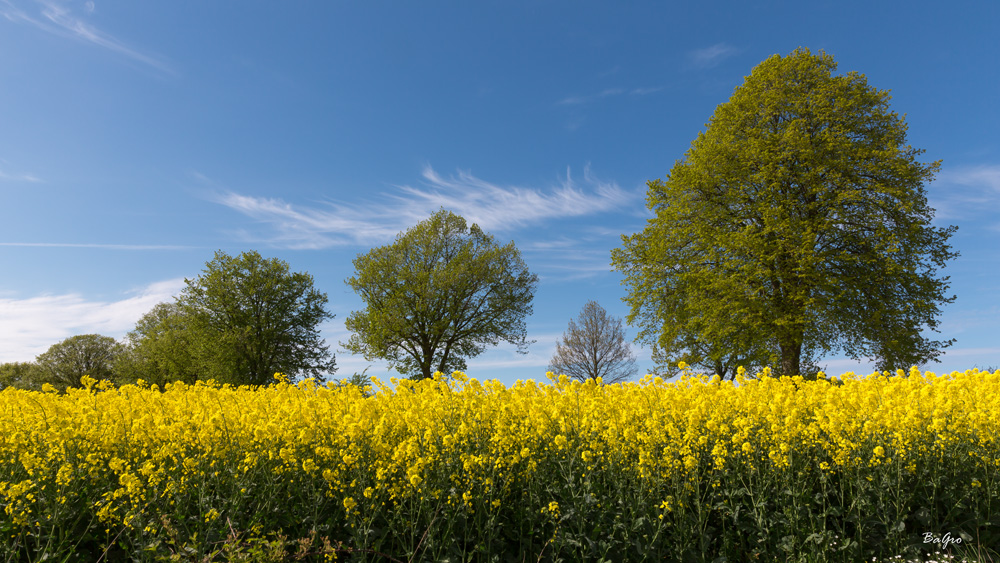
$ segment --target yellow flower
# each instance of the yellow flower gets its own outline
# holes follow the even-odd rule
[[[547,512],[550,515],[556,518],[558,518],[560,514],[560,507],[557,501],[551,501],[548,506],[543,508],[541,511],[543,514]]]
[[[348,514],[357,506],[357,502],[351,497],[345,497],[343,501],[343,505],[345,509]]]
[[[161,392],[150,387],[104,383],[47,395],[14,389],[0,391],[0,425],[9,430],[0,442],[0,501],[15,526],[57,519],[56,510],[82,505],[98,514],[103,529],[122,526],[149,502],[169,510],[180,506],[202,485],[240,491],[242,495],[273,494],[269,478],[279,479],[297,494],[342,499],[349,514],[358,509],[355,496],[377,503],[451,502],[447,510],[467,504],[500,509],[510,490],[572,471],[574,480],[624,478],[649,494],[698,482],[727,488],[730,470],[743,471],[731,457],[759,472],[788,472],[782,479],[795,479],[799,473],[863,470],[879,479],[890,459],[912,473],[942,459],[968,468],[967,486],[986,489],[985,472],[1000,467],[997,405],[1000,398],[1000,375],[972,370],[939,376],[913,369],[904,377],[842,375],[837,383],[790,378],[741,379],[734,383],[689,373],[670,384],[650,375],[639,382],[598,386],[555,376],[546,384],[524,379],[511,386],[453,375],[437,381],[396,380],[395,389],[376,381],[376,394],[366,398],[352,388],[298,384],[238,388],[210,383],[170,383]],[[540,503],[544,518],[559,517],[559,504]],[[682,503],[669,497],[658,506],[661,516]]]

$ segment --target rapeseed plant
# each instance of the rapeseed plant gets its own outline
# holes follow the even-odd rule
[[[750,377],[741,369],[734,382],[690,373],[671,383],[650,375],[637,382],[609,385],[548,374],[548,382],[518,381],[511,387],[454,374],[420,382],[393,379],[369,389],[303,381],[293,385],[279,373],[273,386],[237,387],[212,383],[114,386],[85,377],[83,389],[0,392],[0,422],[7,431],[0,440],[0,560],[34,560],[76,553],[84,561],[117,549],[150,560],[182,555],[211,560],[238,537],[246,545],[286,545],[273,538],[302,537],[296,550],[360,560],[460,558],[485,561],[508,554],[521,558],[625,561],[742,559],[751,552],[760,560],[854,561],[925,554],[920,535],[947,531],[986,538],[983,545],[1000,543],[999,527],[989,519],[1000,500],[1000,374],[972,370],[943,375],[911,371],[804,381],[801,377]]]

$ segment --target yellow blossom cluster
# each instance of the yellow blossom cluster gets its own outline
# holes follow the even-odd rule
[[[825,474],[877,468],[889,464],[911,472],[944,456],[964,455],[973,465],[995,471],[1000,465],[1000,374],[970,370],[940,376],[915,369],[904,372],[805,381],[800,377],[746,377],[742,370],[734,382],[689,373],[672,383],[653,376],[622,384],[582,383],[549,373],[549,382],[519,381],[508,387],[497,381],[478,381],[458,372],[420,382],[394,379],[368,396],[356,387],[280,381],[270,386],[237,388],[209,383],[113,386],[84,377],[84,387],[62,393],[10,390],[0,391],[0,518],[18,527],[41,526],[45,520],[65,518],[65,511],[91,510],[104,526],[157,530],[156,514],[198,498],[198,519],[206,525],[238,518],[230,509],[241,499],[308,492],[327,498],[347,524],[381,507],[425,500],[468,512],[504,510],[536,476],[571,475],[578,481],[596,473],[616,476],[660,495],[648,507],[661,520],[684,504],[666,484],[716,481],[735,467],[778,473],[806,467]],[[559,517],[564,498],[538,498],[534,512]]]

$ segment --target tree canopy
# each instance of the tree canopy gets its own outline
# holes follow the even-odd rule
[[[123,347],[114,338],[97,334],[85,334],[71,337],[53,345],[45,352],[36,357],[36,363],[40,368],[39,373],[42,377],[42,383],[49,383],[61,391],[71,387],[82,387],[81,379],[85,374],[97,380],[112,379],[114,364]]]
[[[148,383],[162,385],[176,381],[192,383],[201,378],[203,364],[210,361],[213,347],[208,333],[199,330],[191,314],[187,314],[177,301],[160,303],[140,318],[134,329],[127,334],[125,351],[116,364],[116,378],[118,383],[132,382],[142,379]]]
[[[378,358],[387,360],[394,369],[417,378],[430,378],[435,371],[448,372],[466,369],[465,359],[481,354],[486,345],[496,345],[502,340],[515,344],[523,354],[527,344],[525,319],[530,313],[537,276],[529,272],[513,242],[500,246],[475,224],[468,228],[464,218],[443,209],[400,235],[394,243],[374,249],[354,259],[356,274],[345,281],[365,301],[366,309],[351,313],[344,325],[354,333],[343,347],[370,360]]]
[[[325,308],[327,296],[313,287],[313,276],[306,273],[291,272],[287,263],[276,258],[265,259],[256,251],[244,252],[235,258],[219,250],[199,277],[185,280],[187,285],[177,299],[178,311],[165,311],[151,319],[149,334],[158,336],[162,348],[180,351],[185,347],[193,352],[201,378],[212,378],[222,382],[257,385],[271,383],[277,371],[292,377],[302,376],[323,378],[335,371],[335,360],[319,333],[319,324],[334,317]],[[175,357],[171,368],[185,374],[189,368]],[[179,330],[187,331],[185,342],[179,341]]]
[[[0,390],[11,388],[35,390],[40,390],[41,386],[46,380],[46,374],[42,368],[35,362],[9,362],[0,364]]]
[[[921,163],[916,158],[924,152],[906,144],[906,122],[889,108],[890,94],[870,86],[862,73],[833,74],[837,66],[832,56],[799,49],[787,56],[772,56],[756,67],[727,102],[720,105],[681,161],[677,161],[665,179],[648,182],[647,206],[656,214],[641,233],[623,237],[623,246],[612,251],[612,265],[624,274],[631,311],[626,319],[643,327],[638,338],[658,347],[665,358],[678,359],[682,352],[734,369],[734,362],[775,366],[778,374],[800,374],[802,360],[837,349],[854,358],[877,357],[879,369],[924,364],[952,342],[929,341],[921,333],[921,326],[936,330],[940,304],[955,300],[945,296],[948,278],[936,279],[935,272],[958,254],[945,243],[957,227],[933,228],[924,185],[932,180],[941,162]]]
[[[601,379],[604,383],[611,384],[627,380],[635,374],[635,359],[625,338],[621,320],[608,315],[606,310],[595,301],[587,301],[578,319],[579,324],[571,319],[568,328],[561,341],[557,341],[555,353],[550,362],[549,369],[557,374],[564,374],[580,381]]]

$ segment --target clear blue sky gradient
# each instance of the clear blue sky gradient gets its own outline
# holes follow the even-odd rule
[[[233,255],[252,248],[312,274],[336,317],[321,330],[336,353],[339,378],[363,369],[385,378],[386,366],[342,351],[345,318],[364,304],[346,284],[354,256],[386,243],[442,206],[480,225],[503,243],[513,240],[540,280],[528,326],[529,355],[504,344],[470,360],[467,374],[482,379],[543,379],[556,342],[589,299],[595,299],[617,318],[627,315],[621,276],[610,269],[610,250],[652,217],[645,207],[646,181],[665,176],[713,114],[758,62],[801,46],[834,54],[841,72],[859,71],[877,88],[891,90],[893,110],[906,115],[910,143],[944,166],[927,191],[937,227],[960,226],[951,243],[962,255],[939,274],[950,276],[956,303],[943,307],[939,339],[958,339],[941,361],[924,367],[937,373],[1000,364],[1000,150],[998,4],[993,2],[443,2],[70,1],[0,0],[0,361],[28,361],[65,337],[94,332],[121,338],[152,305],[169,299],[221,249]],[[831,354],[820,362],[831,374],[871,372],[874,363]],[[650,369],[649,350],[635,345],[639,368]]]

